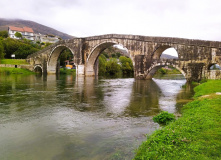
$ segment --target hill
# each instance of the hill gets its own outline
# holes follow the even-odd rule
[[[0,18],[0,31],[7,30],[8,30],[8,26],[24,27],[25,26],[29,27],[33,29],[35,33],[47,34],[51,34],[61,37],[63,39],[70,39],[74,38],[74,37],[65,33],[61,32],[49,27],[43,25],[32,21],[27,20],[15,19],[8,19]]]
[[[177,59],[179,58],[171,55],[166,54],[162,54],[160,58],[163,59]]]

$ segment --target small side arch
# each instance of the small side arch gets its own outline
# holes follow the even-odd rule
[[[145,79],[152,79],[155,74],[157,71],[159,69],[166,66],[171,66],[175,68],[180,71],[180,72],[186,79],[186,73],[179,67],[178,66],[171,63],[163,63],[165,64],[161,63],[157,63],[153,65],[147,70],[146,74]]]
[[[34,72],[42,74],[43,73],[43,69],[41,65],[35,65],[33,71],[34,69]]]
[[[213,63],[209,64],[207,69],[210,70],[221,70],[221,65],[220,65],[217,63]]]

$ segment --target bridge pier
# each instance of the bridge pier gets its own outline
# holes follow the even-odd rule
[[[77,65],[76,68],[76,74],[79,76],[84,76],[85,74],[84,69],[85,71],[85,66],[83,65]]]

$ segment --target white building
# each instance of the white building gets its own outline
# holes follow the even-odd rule
[[[16,39],[20,39],[19,38],[15,36],[16,31],[17,32],[21,33],[23,38],[33,41],[34,41],[34,32],[32,28],[26,27],[21,28],[19,27],[9,26],[8,29],[8,33],[10,38]]]

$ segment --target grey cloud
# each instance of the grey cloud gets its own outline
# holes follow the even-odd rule
[[[0,11],[0,16],[3,18],[16,18],[32,20],[75,36],[87,36],[112,33],[125,34],[135,34],[151,36],[158,36],[177,37],[201,39],[216,40],[221,40],[221,33],[220,29],[221,21],[220,17],[221,13],[221,2],[218,0],[187,0],[183,1],[173,0],[18,0],[20,1],[14,0],[0,0],[0,6],[4,6]]]

